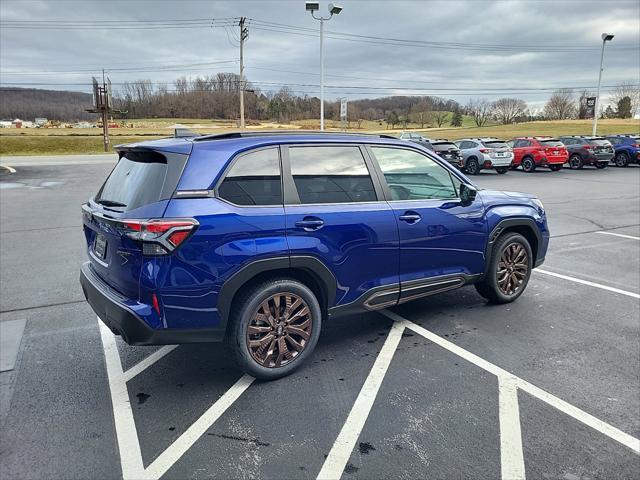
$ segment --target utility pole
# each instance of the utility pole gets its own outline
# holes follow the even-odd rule
[[[107,152],[109,151],[109,146],[110,142],[109,138],[108,123],[109,98],[106,86],[105,75],[104,68],[102,71],[103,88],[104,96],[104,107],[102,111],[103,135],[104,151]]]
[[[109,112],[120,113],[127,113],[122,111],[112,109],[111,82],[109,78],[105,76],[105,72],[103,68],[102,73],[102,83],[101,87],[95,77],[92,78],[93,86],[93,96],[94,108],[85,110],[89,113],[100,113],[103,126],[103,137],[104,151],[108,153],[110,143],[108,125]]]
[[[248,28],[245,27],[245,17],[241,17],[239,22],[240,32],[240,79],[239,84],[240,106],[240,128],[244,130],[245,128],[244,96],[245,85],[244,84],[244,69],[243,58],[244,42],[248,37]]]

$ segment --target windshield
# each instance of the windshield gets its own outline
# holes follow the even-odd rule
[[[121,158],[107,179],[94,201],[108,207],[119,207],[131,210],[150,203],[158,201],[161,197],[162,191],[167,169],[166,159],[162,155],[155,153],[148,153],[138,154],[130,152]]]
[[[563,147],[564,145],[561,141],[553,139],[551,140],[541,140],[540,142],[543,147]]]

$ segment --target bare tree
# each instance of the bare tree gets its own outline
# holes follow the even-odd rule
[[[523,116],[527,108],[526,104],[523,100],[515,98],[502,98],[493,102],[492,107],[493,112],[497,120],[504,125],[514,123],[518,118]]]
[[[571,89],[560,89],[555,91],[554,91],[544,108],[545,118],[553,120],[561,120],[573,118],[576,116],[577,110],[576,103]]]
[[[437,126],[440,127],[444,124],[450,112],[446,111],[442,111],[438,110],[433,112],[433,118]]]
[[[490,116],[491,112],[491,104],[488,100],[484,99],[470,99],[466,106],[467,113],[472,116],[472,117],[477,127],[484,127],[486,123]]]
[[[619,84],[612,93],[610,97],[611,103],[618,105],[620,101],[627,97],[629,97],[631,101],[631,116],[640,113],[640,87],[632,82],[627,81]]]

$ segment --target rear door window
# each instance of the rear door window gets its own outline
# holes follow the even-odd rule
[[[363,156],[358,146],[308,146],[306,147],[289,147],[289,156],[291,172],[301,204],[316,204],[378,201],[371,177]]]
[[[162,155],[156,152],[127,152],[119,161],[96,196],[95,201],[108,208],[116,208],[123,211],[131,210],[166,198],[165,180],[167,175],[167,159]]]
[[[248,206],[265,206],[282,205],[282,193],[279,152],[278,148],[269,148],[244,154],[236,159],[218,189],[219,197],[235,205]]]
[[[442,199],[457,198],[457,192],[449,172],[435,161],[417,152],[398,148],[378,147],[371,148],[379,164],[389,188],[393,200],[409,200]]]

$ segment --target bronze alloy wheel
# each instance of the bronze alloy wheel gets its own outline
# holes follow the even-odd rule
[[[253,315],[247,328],[246,337],[247,345],[252,358],[262,366],[270,368],[276,368],[284,366],[296,358],[304,349],[310,339],[313,326],[313,319],[308,305],[302,298],[295,294],[287,292],[282,292],[271,296],[262,302]]]
[[[499,289],[503,294],[511,296],[518,292],[527,277],[529,265],[529,260],[527,252],[525,248],[522,244],[514,242],[507,245],[503,250],[498,264],[497,275],[497,281]]]

